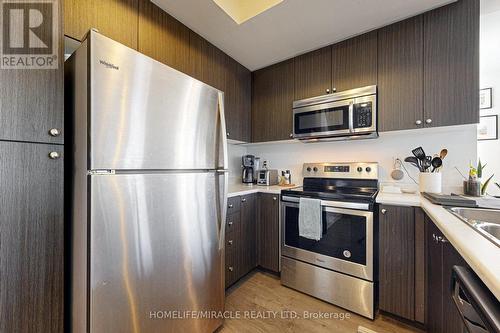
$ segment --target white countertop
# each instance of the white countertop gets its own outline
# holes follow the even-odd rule
[[[261,193],[280,194],[281,190],[291,188],[289,187],[282,187],[277,185],[273,186],[262,186],[254,185],[250,184],[250,185],[240,183],[238,184],[229,184],[228,197],[232,197],[237,196],[244,195],[261,192]]]
[[[433,204],[431,202],[417,194],[403,194],[379,193],[376,200],[376,203],[392,205],[421,207],[436,225],[447,239],[476,273],[495,296],[500,300],[500,248],[498,247],[462,221],[450,213],[441,206]]]

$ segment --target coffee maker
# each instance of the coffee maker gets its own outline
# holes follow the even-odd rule
[[[255,183],[254,182],[254,170],[255,156],[253,155],[244,155],[242,158],[242,183],[249,184]]]

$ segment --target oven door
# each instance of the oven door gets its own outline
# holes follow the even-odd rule
[[[303,139],[316,137],[329,136],[345,135],[350,133],[350,125],[352,117],[352,111],[353,99],[303,107],[294,109],[293,112],[293,118],[294,138]]]
[[[351,209],[334,207],[336,203],[328,201],[322,201],[322,215],[323,233],[322,238],[318,241],[305,238],[299,236],[299,207],[298,198],[293,198],[294,202],[287,201],[283,198],[281,207],[282,211],[281,217],[282,229],[282,255],[329,269],[361,278],[373,282],[373,212]]]

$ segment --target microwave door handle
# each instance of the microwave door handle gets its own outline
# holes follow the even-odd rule
[[[354,131],[354,126],[353,122],[354,116],[354,106],[353,108],[354,103],[352,100],[349,104],[349,116],[348,114],[349,120],[349,130],[352,134]]]

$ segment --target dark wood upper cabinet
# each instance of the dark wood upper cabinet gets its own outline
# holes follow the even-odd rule
[[[189,41],[190,46],[189,63],[190,61],[188,74],[214,87],[223,91],[225,87],[225,54],[210,43],[194,32],[190,30]]]
[[[250,109],[251,89],[251,75],[250,71],[228,56],[226,56],[225,81],[225,86],[224,91],[225,95],[225,112],[227,136],[230,139],[247,142],[250,141],[250,137],[251,113]]]
[[[22,141],[57,144],[64,144],[64,80],[63,33],[60,29],[58,37],[58,69],[1,69],[0,90],[0,140]],[[56,136],[51,136],[49,131],[56,128],[60,134]],[[62,23],[62,15],[59,15],[59,27]],[[59,11],[62,12],[62,3],[59,1]]]
[[[479,0],[461,0],[424,14],[424,120],[426,126],[441,126],[473,123],[477,123],[479,119],[479,113],[478,109],[479,99]]]
[[[423,127],[423,48],[423,16],[417,16],[380,29],[378,35],[378,103],[379,131],[387,131],[419,128]]]
[[[102,34],[115,40],[137,50],[138,7],[138,1],[145,2],[150,2],[146,0],[64,0],[64,31],[66,35],[81,41],[87,32],[92,28],[98,29]]]
[[[146,0],[139,0],[138,46],[138,51],[182,72],[189,73],[190,69],[190,64],[189,60],[190,52],[190,42],[189,38],[190,30],[185,26],[150,1]]]
[[[292,131],[292,105],[294,97],[294,62],[293,59],[252,72],[252,138],[253,142],[262,142],[289,139]]]
[[[258,212],[257,237],[258,259],[258,265],[264,268],[275,272],[279,272],[280,253],[279,216],[279,194],[270,194],[258,193]]]
[[[54,160],[49,158],[49,152],[63,153],[62,145],[50,145],[0,141],[0,187],[5,192],[0,197],[1,216],[0,221],[0,260],[1,264],[0,279],[0,332],[63,332],[64,296],[64,276],[63,269],[64,247],[63,188],[63,158]]]
[[[379,284],[379,306],[381,310],[391,313],[412,321],[415,320],[415,211],[414,207],[405,207],[381,205],[379,211]]]
[[[323,95],[331,92],[332,86],[332,47],[328,46],[321,49],[304,54],[295,58],[294,70],[295,100],[296,100]]]
[[[337,92],[377,84],[377,31],[373,31],[344,41],[343,41],[332,46],[332,85]]]

